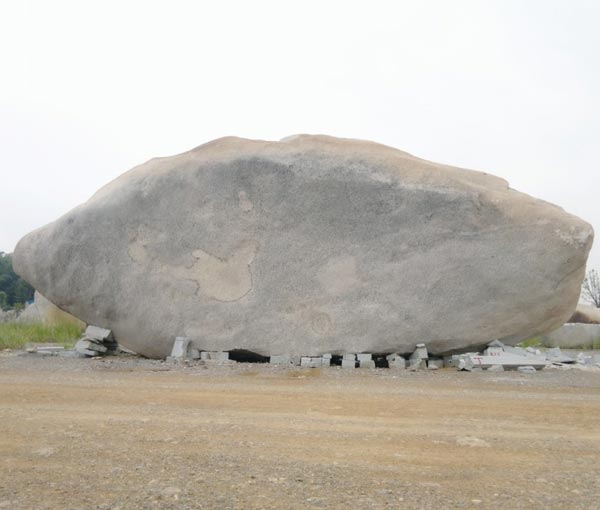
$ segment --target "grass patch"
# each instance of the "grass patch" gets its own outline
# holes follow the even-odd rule
[[[517,344],[518,346],[523,348],[532,347],[541,347],[542,343],[540,337],[533,337]]]
[[[80,326],[69,323],[60,323],[55,325],[31,324],[9,323],[0,323],[0,349],[17,349],[25,347],[28,343],[57,343],[69,348],[81,337],[83,330]]]

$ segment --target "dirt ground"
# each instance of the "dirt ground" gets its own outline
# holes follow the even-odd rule
[[[7,353],[0,356],[0,509],[295,509],[326,508],[363,509],[529,508],[600,509],[600,373],[545,371],[534,374],[504,373],[464,373],[449,369],[415,372],[386,369],[362,370],[280,368],[256,364],[174,366],[155,361],[115,357],[102,360],[76,359]]]

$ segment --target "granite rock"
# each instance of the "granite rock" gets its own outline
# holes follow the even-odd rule
[[[194,347],[206,351],[248,350],[264,356],[340,354],[345,352],[410,353],[422,342],[432,355],[482,347],[495,338],[509,345],[557,328],[569,318],[576,305],[593,235],[590,225],[558,207],[510,189],[506,181],[488,174],[429,162],[393,148],[371,142],[320,136],[299,135],[276,142],[224,137],[177,156],[153,159],[113,180],[86,202],[52,223],[25,236],[14,253],[14,270],[55,304],[85,322],[111,329],[121,345],[149,357],[167,357],[177,336],[194,338]]]

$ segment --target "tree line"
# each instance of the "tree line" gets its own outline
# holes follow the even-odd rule
[[[34,295],[34,291],[33,287],[20,277],[13,271],[11,255],[0,251],[0,309],[4,310],[13,309],[20,309],[24,307],[26,302],[32,300]]]

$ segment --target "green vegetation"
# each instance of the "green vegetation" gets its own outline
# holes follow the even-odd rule
[[[541,339],[538,337],[534,337],[523,341],[518,344],[519,347],[527,348],[528,347],[541,347],[542,345]]]
[[[0,323],[0,349],[18,349],[23,347],[30,343],[58,343],[70,348],[81,336],[83,331],[80,326],[69,323],[62,323],[54,325],[32,324],[13,323]]]
[[[0,251],[0,309],[4,310],[13,309],[18,309],[23,308],[26,302],[33,299],[34,289],[24,280],[14,273],[12,266],[12,255]]]

